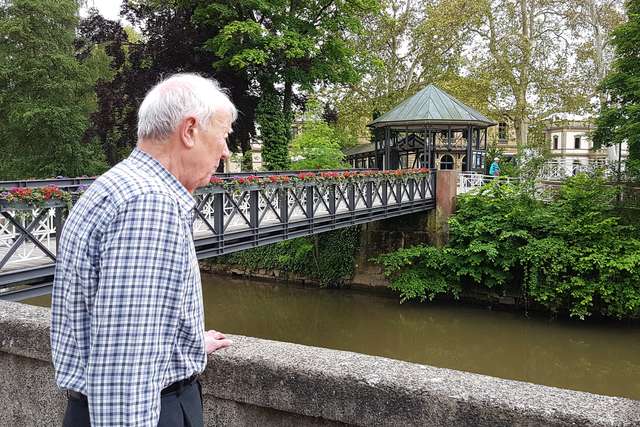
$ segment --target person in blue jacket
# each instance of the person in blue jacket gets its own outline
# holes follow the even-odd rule
[[[497,156],[493,161],[490,166],[489,173],[490,175],[495,177],[500,175],[500,167],[499,162],[500,160]]]

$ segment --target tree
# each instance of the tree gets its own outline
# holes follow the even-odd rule
[[[108,59],[102,50],[94,49],[81,60],[75,58],[74,43],[78,6],[74,0],[61,0],[54,2],[43,0],[15,0],[10,2],[3,2],[0,8],[0,72],[0,137],[2,143],[3,161],[0,165],[0,175],[5,178],[47,177],[59,175],[76,176],[87,174],[92,175],[101,172],[105,166],[101,152],[96,144],[80,142],[88,124],[89,115],[95,108],[94,84],[100,78],[108,74]]]
[[[597,93],[597,86],[601,83],[609,69],[613,58],[613,50],[611,44],[611,32],[624,21],[623,0],[571,0],[565,3],[566,8],[564,14],[572,32],[572,36],[576,41],[576,70],[575,75],[583,84],[583,92],[586,97],[591,98]],[[600,91],[599,96],[599,105],[605,102],[604,95]]]
[[[129,78],[131,74],[130,64],[128,60],[129,52],[129,33],[117,22],[106,19],[100,15],[96,9],[90,9],[87,17],[80,21],[78,29],[78,36],[75,43],[77,55],[81,59],[85,57],[96,47],[101,47],[110,58],[110,76],[98,81],[95,86],[98,104],[98,109],[90,116],[90,124],[83,137],[84,141],[98,140],[101,145],[109,164],[114,165],[127,155],[135,140],[131,139],[136,129],[135,114],[135,106],[131,105],[132,93],[127,93]]]
[[[331,87],[325,96],[331,99],[339,111],[338,127],[354,135],[366,137],[365,129],[374,111],[385,112],[430,83],[435,83],[476,108],[486,112],[488,92],[488,85],[482,83],[483,77],[478,73],[468,73],[462,78],[462,68],[468,69],[462,50],[471,37],[471,29],[479,25],[479,13],[475,2],[467,0],[432,0],[421,2],[410,0],[385,0],[379,10],[371,12],[363,21],[364,31],[353,39],[357,50],[367,55],[362,59],[366,70],[361,82],[339,87]]]
[[[292,167],[296,170],[323,169],[336,169],[347,168],[350,166],[344,160],[344,154],[341,150],[339,141],[334,128],[324,122],[310,122],[304,124],[302,132],[293,139],[291,146],[291,153],[294,160]]]
[[[351,141],[345,141],[343,136],[334,124],[328,122],[325,117],[330,108],[323,108],[316,99],[310,99],[307,103],[302,130],[293,140],[291,144],[291,155],[294,160],[292,166],[295,170],[324,169],[333,169],[348,168],[349,164],[344,161],[345,156],[341,148],[348,145]],[[333,118],[332,114],[329,114],[329,120]]]
[[[110,21],[102,17],[94,10],[80,23],[77,44],[81,53],[93,46],[102,46],[111,58],[111,78],[103,80],[96,85],[99,109],[91,116],[91,124],[84,139],[97,138],[103,146],[110,164],[116,163],[127,155],[136,142],[137,110],[147,91],[163,77],[178,72],[195,72],[207,77],[215,78],[230,92],[230,96],[240,112],[239,118],[234,124],[234,130],[229,139],[229,146],[232,151],[250,152],[250,139],[255,133],[254,116],[257,97],[251,90],[246,73],[225,69],[214,70],[211,64],[219,59],[203,48],[204,42],[217,33],[224,22],[219,19],[212,23],[202,22],[195,15],[198,7],[208,3],[204,0],[175,0],[164,2],[153,0],[143,0],[135,2],[123,2],[121,13],[140,33],[129,27],[123,28],[118,22]]]
[[[278,107],[287,126],[286,133],[276,132],[272,134],[261,131],[263,154],[267,164],[279,164],[289,142],[293,107],[296,89],[301,92],[312,90],[316,84],[331,82],[357,82],[360,73],[357,62],[357,56],[350,44],[349,37],[360,30],[360,17],[377,7],[377,0],[339,0],[319,1],[315,0],[289,1],[271,0],[260,2],[249,0],[225,0],[205,3],[197,9],[197,18],[201,23],[222,22],[220,32],[213,35],[204,46],[220,59],[213,63],[216,69],[230,69],[246,72],[263,97],[269,97],[268,103],[273,106],[276,99],[280,102]],[[279,112],[273,111],[269,113],[277,116]],[[269,141],[270,134],[277,138]],[[264,130],[266,124],[259,123]],[[266,159],[274,159],[273,163]]]
[[[599,115],[596,120],[596,130],[593,135],[595,144],[602,146],[627,143],[629,148],[629,160],[640,161],[640,86],[638,82],[640,78],[640,55],[638,49],[640,45],[640,2],[633,0],[626,3],[628,21],[614,30],[612,42],[615,50],[615,58],[610,72],[602,83],[601,88],[606,99],[600,110]]]
[[[494,108],[513,121],[518,144],[523,147],[527,146],[529,125],[533,119],[543,117],[559,108],[573,92],[574,83],[567,75],[570,46],[558,0],[484,0],[482,4],[483,25],[474,31],[480,36],[480,43],[476,46],[474,62],[491,74],[493,103]]]

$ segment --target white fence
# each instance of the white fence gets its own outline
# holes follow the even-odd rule
[[[618,163],[616,162],[596,161],[585,164],[571,163],[555,161],[551,161],[544,164],[538,174],[538,179],[549,181],[561,181],[567,178],[575,175],[579,173],[583,173],[594,174],[600,171],[606,177],[612,178],[618,168]],[[621,165],[621,171],[625,171],[623,165]]]
[[[496,177],[489,175],[480,174],[472,172],[464,172],[459,174],[458,179],[457,194],[463,194],[478,188],[486,184],[495,180],[498,180],[502,183],[514,183],[519,182],[519,178],[503,176]]]

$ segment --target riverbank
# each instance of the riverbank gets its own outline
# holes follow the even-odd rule
[[[525,302],[523,297],[514,290],[503,295],[495,292],[464,290],[457,299],[449,295],[439,295],[431,302],[466,305],[485,309],[520,313],[525,316],[530,313],[555,318],[557,314],[551,313],[543,307],[529,302]],[[324,286],[318,280],[302,275],[280,270],[258,269],[252,269],[239,265],[222,264],[203,261],[199,263],[201,271],[210,274],[250,280],[264,281],[269,283],[288,284],[312,288],[320,288]],[[345,277],[336,289],[354,290],[360,292],[392,298],[396,301],[400,300],[399,293],[389,288],[389,281],[384,275],[381,267],[361,259],[355,265],[353,277]],[[627,320],[626,323],[636,323],[640,324],[640,320]],[[592,319],[605,320],[596,314]],[[567,317],[567,313],[562,313],[560,317]]]

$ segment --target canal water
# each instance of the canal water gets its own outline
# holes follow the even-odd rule
[[[640,327],[627,326],[619,322],[589,322],[550,320],[543,318],[525,318],[522,314],[490,311],[485,309],[451,304],[399,304],[397,299],[358,291],[308,288],[203,274],[206,327],[230,333],[362,353],[500,377],[607,395],[640,399]],[[40,297],[24,302],[49,306],[49,297]]]

